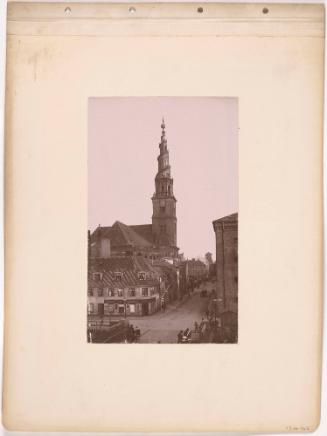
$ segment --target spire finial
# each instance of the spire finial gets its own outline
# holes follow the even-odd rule
[[[164,117],[162,117],[162,122],[161,127],[164,132],[165,126],[165,124]]]

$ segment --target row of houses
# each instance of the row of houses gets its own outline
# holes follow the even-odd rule
[[[174,298],[177,284],[174,280],[173,267],[167,263],[159,265],[155,265],[149,260],[141,256],[126,257],[89,258],[88,277],[88,315],[118,315],[123,317],[132,316],[144,316],[152,314],[157,311],[170,300]]]
[[[174,265],[163,259],[154,260],[139,256],[112,256],[108,257],[89,257],[88,276],[88,315],[117,315],[125,317],[130,316],[144,316],[153,314],[170,301],[182,298],[188,291],[189,286],[207,275],[207,269],[205,263],[194,259],[184,261]]]

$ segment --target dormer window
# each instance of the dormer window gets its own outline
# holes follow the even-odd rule
[[[122,272],[116,272],[114,273],[115,279],[115,281],[121,281],[122,279]]]
[[[144,272],[139,272],[138,275],[139,280],[146,280],[146,273]]]
[[[93,275],[93,280],[97,281],[101,281],[102,279],[103,273],[99,272],[94,272]]]

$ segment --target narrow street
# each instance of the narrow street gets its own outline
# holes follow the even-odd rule
[[[141,334],[139,343],[176,343],[178,332],[187,328],[193,329],[195,321],[199,323],[204,316],[207,308],[208,300],[207,296],[204,298],[200,296],[200,291],[203,289],[210,291],[213,286],[214,285],[205,283],[194,291],[190,297],[184,297],[183,301],[172,303],[168,305],[166,310],[147,317],[141,317],[129,318],[130,324],[141,329]]]

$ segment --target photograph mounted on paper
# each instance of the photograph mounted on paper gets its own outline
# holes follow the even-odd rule
[[[94,343],[167,343],[191,344],[209,343],[218,344],[225,343],[235,344],[238,340],[238,99],[213,97],[96,97],[88,101],[88,225],[87,342]]]

